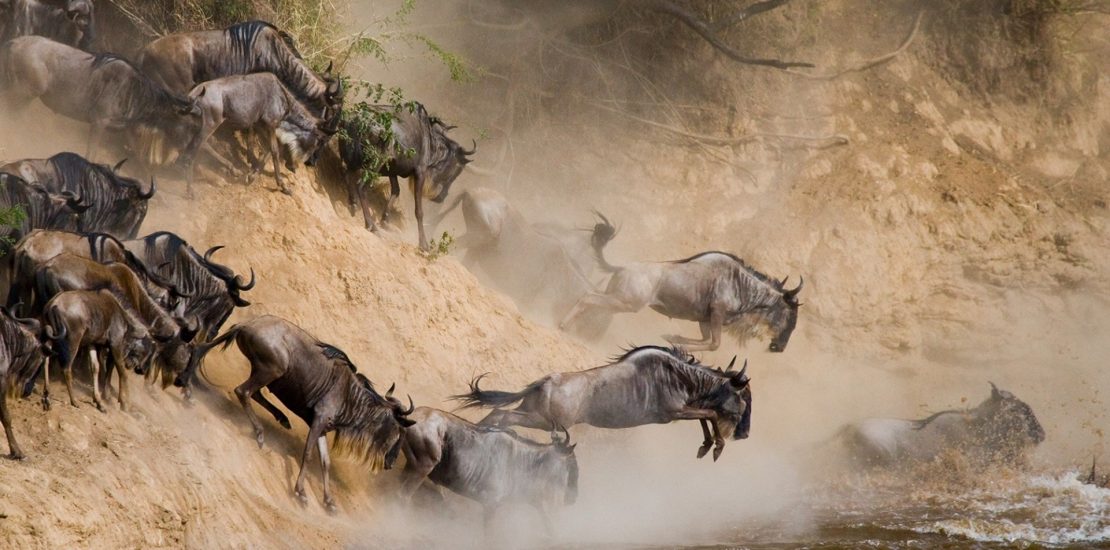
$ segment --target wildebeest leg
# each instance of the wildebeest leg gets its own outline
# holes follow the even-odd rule
[[[698,419],[703,433],[704,438],[702,446],[698,448],[697,457],[699,459],[704,457],[712,446],[714,442],[714,439],[710,431],[707,420],[703,419]]]
[[[325,507],[328,512],[334,514],[337,509],[330,493],[329,478],[330,460],[327,443],[326,436],[320,436],[317,441],[319,454],[320,454],[323,483],[323,491]]]
[[[99,357],[93,358],[93,351],[90,347],[89,351],[91,372],[92,376],[93,398],[96,408],[101,412],[106,412],[106,411],[102,403],[101,393],[100,368],[102,362]]]
[[[552,420],[530,411],[494,409],[483,419],[479,423],[479,425],[490,425],[498,427],[505,428],[512,426],[518,426],[535,429],[546,430],[550,430],[553,424]]]
[[[719,427],[715,420],[712,423],[714,440],[716,444],[714,449],[713,458],[715,463],[723,451],[725,444],[724,438],[720,434]]]
[[[0,391],[0,421],[2,423],[9,446],[9,453],[8,457],[14,460],[20,460],[25,457],[15,438],[9,410],[7,404],[7,391]],[[6,388],[8,384],[7,375],[0,377],[0,389]]]
[[[348,184],[349,194],[354,194],[357,198],[361,210],[363,214],[365,227],[372,232],[376,230],[374,215],[370,207],[367,195],[369,183],[362,183],[361,170],[352,175],[348,173]]]
[[[127,411],[127,393],[128,395],[127,384],[128,370],[126,365],[122,362],[123,354],[117,351],[112,351],[112,361],[115,365],[115,369],[118,379],[118,402],[121,411]]]
[[[595,292],[590,292],[579,299],[559,324],[560,330],[566,330],[575,320],[579,316],[589,308],[598,308],[607,310],[614,313],[632,313],[639,310],[641,306],[628,304],[618,298]]]
[[[78,407],[78,405],[75,399],[72,384],[72,371],[75,354],[70,354],[69,360],[64,364],[62,369],[63,377],[67,390],[71,406]],[[69,349],[77,349],[77,343],[74,343],[74,347]],[[80,350],[76,352],[79,354]]]
[[[265,131],[261,129],[256,129],[249,131],[244,141],[246,146],[247,158],[251,168],[247,175],[247,184],[253,183],[253,179],[263,171],[265,166],[265,153],[267,149],[265,139]],[[252,139],[262,147],[263,157],[261,158],[256,154],[255,143]]]
[[[273,416],[278,421],[280,425],[286,429],[291,429],[291,425],[288,417],[267,399],[261,391],[257,391],[251,396],[253,400],[259,404]]]
[[[555,534],[549,512],[546,505],[542,504],[534,504],[533,506],[540,517],[543,524],[546,537],[551,538]]]
[[[400,192],[400,186],[396,175],[389,175],[390,187],[390,195],[385,208],[381,217],[381,223],[385,224],[387,221],[394,207],[395,202],[399,196]]]
[[[270,137],[270,143],[272,156],[274,167],[274,176],[279,189],[283,194],[292,195],[292,191],[283,183],[281,172],[281,145],[276,133],[274,131]]]
[[[418,169],[414,178],[414,190],[415,216],[418,232],[418,238],[420,249],[426,251],[430,249],[425,232],[423,208],[424,199],[423,194],[425,182],[425,177],[422,171]]]
[[[307,465],[310,459],[317,440],[324,437],[326,423],[331,420],[317,416],[310,427],[302,457],[299,473],[294,488],[295,495],[303,505],[307,505],[307,497],[304,491],[304,482],[307,471]]]
[[[669,335],[664,336],[664,339],[674,344],[682,344],[687,351],[714,351],[719,347],[721,334],[723,323],[723,316],[715,311],[711,313],[710,320],[706,323],[702,323],[703,340],[697,341],[685,338]],[[706,329],[705,325],[708,325],[708,335],[706,335]]]
[[[252,396],[262,388],[272,382],[279,377],[269,373],[268,370],[252,363],[252,369],[250,378],[234,390],[252,425],[259,448],[262,448],[264,440],[262,424],[251,408],[250,403]]]
[[[41,400],[41,404],[44,411],[49,411],[51,407],[49,399],[49,379],[50,363],[53,362],[57,365],[61,364],[62,360],[60,356],[52,360],[48,360],[43,367],[44,381],[43,392]]]
[[[682,345],[685,344],[696,344],[705,342],[710,340],[710,324],[707,322],[700,322],[699,327],[701,331],[701,339],[695,339],[677,335],[665,335],[664,337],[669,343]]]

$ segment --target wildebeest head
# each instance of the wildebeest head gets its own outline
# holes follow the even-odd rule
[[[718,430],[723,438],[736,440],[749,438],[751,418],[751,405],[752,397],[750,385],[750,379],[747,374],[747,360],[740,371],[733,370],[736,359],[735,355],[725,370],[715,369],[718,374],[727,379],[727,384],[723,384],[714,390],[706,399],[705,407],[714,409],[718,415],[716,422]]]
[[[772,333],[772,338],[769,347],[770,352],[784,352],[797,323],[798,311],[801,305],[796,297],[804,285],[804,278],[800,278],[798,286],[793,289],[785,289],[786,277],[778,284],[781,291],[781,303],[771,308],[765,318]]]
[[[429,193],[428,198],[438,203],[444,202],[448,195],[450,187],[465,167],[472,160],[470,156],[476,152],[476,141],[470,150],[466,150],[459,144],[446,136],[446,132],[454,128],[454,126],[448,126],[438,119],[433,119],[432,128],[436,135],[434,139],[440,143],[435,146],[444,148],[444,154],[438,161],[431,166],[432,184],[427,191]]]
[[[126,368],[130,369],[139,374],[146,374],[149,370],[157,350],[157,346],[153,338],[148,334],[143,336],[131,339],[128,343],[125,349],[124,363]]]
[[[976,416],[982,421],[980,437],[989,450],[1005,455],[1016,456],[1023,448],[1037,445],[1045,440],[1045,432],[1029,405],[1017,398],[1010,392],[999,389],[991,382],[991,396],[978,407]]]
[[[320,156],[327,144],[336,133],[338,133],[340,121],[340,117],[338,112],[329,119],[321,121],[313,131],[312,138],[315,143],[304,162],[306,166],[315,166],[318,162]]]

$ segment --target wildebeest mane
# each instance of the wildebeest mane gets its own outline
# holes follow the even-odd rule
[[[93,55],[91,63],[95,75],[98,70],[103,70],[113,63],[124,63],[133,74],[135,78],[120,79],[114,78],[109,81],[96,82],[91,85],[120,87],[119,92],[122,97],[121,105],[124,109],[124,118],[130,121],[158,122],[167,114],[157,107],[168,104],[178,108],[186,108],[190,102],[186,97],[175,93],[157,83],[148,77],[137,67],[124,57],[110,53],[98,53]]]
[[[652,352],[652,360],[654,364],[671,373],[683,384],[690,395],[691,400],[710,398],[716,396],[724,397],[729,389],[728,380],[724,378],[716,371],[702,364],[692,355],[677,345],[670,348],[649,345],[635,348],[627,351],[616,360],[619,362],[633,359],[638,353]]]
[[[345,403],[343,409],[353,414],[354,421],[337,423],[334,439],[334,448],[336,452],[370,465],[373,470],[381,469],[385,462],[385,455],[392,447],[401,434],[400,426],[394,416],[394,411],[384,399],[367,385],[368,381],[364,376],[352,372]],[[329,348],[343,354],[336,347]],[[345,365],[336,365],[341,369]]]
[[[782,290],[782,283],[779,281],[760,272],[742,259],[731,253],[712,250],[714,251],[705,251],[694,255],[684,259],[671,261],[671,263],[689,263],[702,257],[712,254],[717,254],[725,256],[735,261],[750,275],[760,281],[767,284],[780,291]]]

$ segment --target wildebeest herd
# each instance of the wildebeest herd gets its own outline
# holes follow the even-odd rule
[[[132,152],[147,171],[176,157],[192,194],[194,163],[202,152],[232,167],[211,142],[220,129],[244,132],[251,177],[261,171],[269,155],[280,191],[292,192],[281,178],[282,165],[312,164],[338,132],[340,157],[348,172],[350,206],[360,205],[367,229],[376,227],[360,174],[370,158],[384,159],[372,170],[390,179],[391,191],[383,222],[400,192],[399,177],[412,177],[420,247],[427,248],[422,198],[442,203],[474,153],[446,136],[451,127],[419,106],[398,113],[389,129],[343,122],[343,82],[331,69],[317,73],[301,57],[291,36],[265,22],[246,22],[225,29],[169,35],[145,45],[134,62],[110,53],[89,53],[94,28],[92,0],[8,0],[0,4],[0,87],[8,106],[17,111],[36,98],[56,113],[90,124],[87,158],[73,153],[9,162],[0,167],[0,207],[22,207],[26,219],[7,231],[3,262],[7,305],[0,316],[0,411],[12,458],[22,458],[6,402],[9,392],[29,396],[41,382],[42,408],[50,409],[50,373],[62,373],[70,404],[78,406],[72,381],[75,371],[90,373],[93,402],[102,411],[114,372],[120,409],[127,407],[127,380],[132,372],[188,391],[203,360],[215,347],[235,344],[250,363],[250,377],[234,390],[262,447],[265,431],[252,406],[260,405],[288,430],[291,420],[259,390],[265,388],[309,427],[294,493],[304,502],[305,468],[315,452],[321,459],[325,507],[335,509],[329,485],[329,432],[335,447],[388,470],[403,453],[402,493],[409,498],[430,481],[484,504],[488,517],[503,504],[528,503],[542,512],[575,499],[580,471],[568,430],[578,423],[613,429],[697,419],[703,438],[695,456],[719,458],[727,440],[750,436],[753,392],[747,366],[716,368],[701,364],[689,351],[719,349],[723,329],[746,339],[767,333],[771,352],[784,352],[798,321],[803,278],[794,286],[762,274],[735,255],[710,250],[678,261],[610,265],[603,251],[618,231],[604,215],[587,232],[528,222],[494,191],[471,188],[433,219],[433,226],[460,203],[468,231],[460,240],[468,262],[497,278],[509,269],[504,257],[528,250],[541,258],[524,264],[544,267],[509,294],[531,300],[546,286],[556,289],[548,303],[561,327],[572,328],[586,318],[638,311],[646,306],[669,317],[698,322],[701,338],[667,336],[674,347],[643,346],[625,351],[610,364],[578,372],[550,374],[515,392],[483,390],[475,378],[468,392],[453,397],[465,406],[494,409],[479,423],[394,397],[394,386],[382,394],[341,349],[280,318],[264,315],[219,331],[256,282],[212,260],[220,245],[200,252],[172,232],[137,237],[157,188],[152,176],[141,181],[122,175],[123,161],[111,166],[95,162],[105,138]],[[979,409],[940,413],[921,421],[871,420],[845,428],[844,437],[868,464],[927,459],[945,448],[986,449],[1012,459],[1045,436],[1029,406],[997,388]],[[552,442],[543,444],[513,432],[513,425],[548,431]],[[253,136],[263,144],[263,159],[255,157]],[[609,277],[603,291],[594,282]]]

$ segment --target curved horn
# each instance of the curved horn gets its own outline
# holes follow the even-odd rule
[[[783,277],[778,283],[780,289],[784,287],[787,282],[789,278],[789,274],[788,276]]]
[[[472,140],[472,149],[468,151],[464,149],[460,149],[460,152],[465,156],[469,156],[473,155],[476,151],[476,140]]]
[[[334,62],[333,60],[329,60],[329,63],[327,67],[323,73],[328,74],[332,73]]]
[[[239,290],[245,291],[249,291],[255,286],[256,282],[255,278],[255,274],[251,266],[250,271],[251,276],[250,280],[247,284],[243,284],[241,276],[236,275],[235,279],[235,283]]]
[[[118,172],[123,165],[127,162],[128,158],[124,158],[112,167],[113,172]]]
[[[150,185],[146,193],[140,192],[137,197],[144,200],[148,200],[153,197],[156,191],[156,183],[154,178],[152,175]]]
[[[393,383],[389,388],[384,396],[388,397],[392,395],[395,389],[395,383]]]
[[[999,390],[993,382],[989,381],[987,382],[991,385],[992,398],[997,398],[1001,396],[1001,394]]]
[[[210,260],[211,256],[216,252],[225,247],[224,245],[219,245],[210,248],[204,253],[203,258],[206,262]]]
[[[725,371],[726,372],[732,371],[734,366],[737,359],[737,355],[734,355],[732,359],[726,368]]]
[[[804,285],[804,277],[800,276],[799,278],[800,282],[799,282],[798,286],[793,289],[789,290],[784,290],[783,293],[784,298],[795,298],[796,296],[802,289]]]
[[[746,377],[746,371],[748,367],[748,361],[746,358],[745,361],[739,374],[740,378],[742,378]]]
[[[560,426],[561,431],[563,431],[565,439],[562,443],[562,446],[567,447],[571,447],[569,432],[566,427]]]
[[[411,395],[407,395],[408,399],[410,403],[409,408],[406,410],[400,411],[402,415],[406,416],[414,412],[415,408]]]

